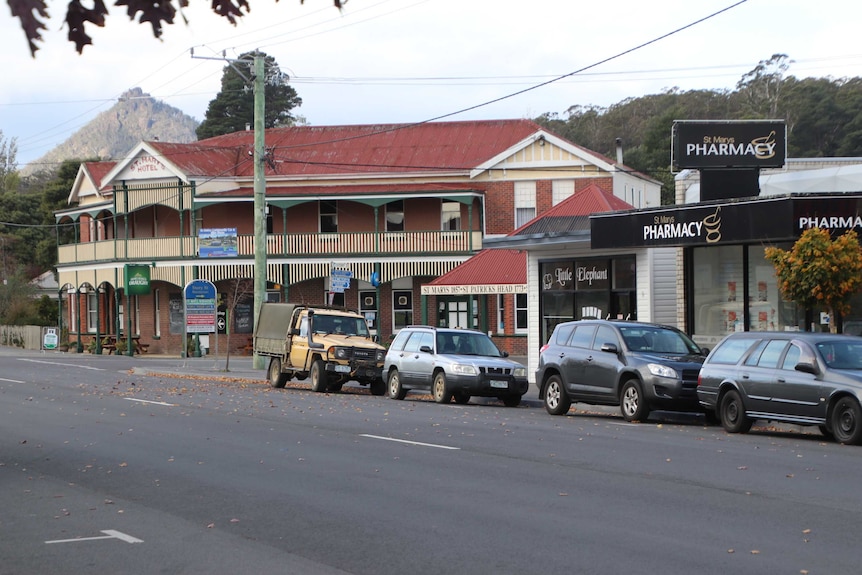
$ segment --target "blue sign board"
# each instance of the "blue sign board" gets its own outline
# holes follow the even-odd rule
[[[199,257],[204,258],[231,257],[237,257],[237,228],[204,228],[199,230],[198,235],[198,249]]]
[[[350,284],[350,280],[352,277],[352,271],[343,269],[336,269],[331,269],[330,282],[330,291],[334,293],[342,293],[349,289]]]
[[[185,303],[185,320],[187,333],[211,333],[216,331],[217,299],[217,293],[214,284],[207,280],[193,280],[187,284],[184,291]]]

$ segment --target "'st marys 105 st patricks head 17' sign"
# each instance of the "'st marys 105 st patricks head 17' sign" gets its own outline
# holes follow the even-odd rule
[[[674,121],[672,133],[672,163],[674,169],[725,168],[763,168],[783,166],[786,158],[786,125],[780,120],[751,121]]]

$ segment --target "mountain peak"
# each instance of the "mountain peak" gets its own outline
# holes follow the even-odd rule
[[[40,172],[54,172],[63,161],[75,159],[81,160],[88,159],[115,160],[123,158],[138,142],[156,140],[180,143],[188,143],[198,140],[195,131],[200,122],[178,109],[168,105],[146,93],[137,86],[124,92],[111,108],[101,113],[62,143],[38,159],[22,168],[20,173],[25,176]]]

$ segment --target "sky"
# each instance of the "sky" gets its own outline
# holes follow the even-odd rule
[[[857,0],[619,0],[596,2],[569,0],[348,0],[341,12],[328,0],[248,0],[252,10],[234,26],[210,11],[208,0],[192,0],[174,24],[165,26],[162,39],[154,39],[150,25],[131,22],[124,9],[107,2],[110,13],[105,28],[87,27],[94,41],[79,56],[63,22],[66,1],[48,0],[50,17],[39,52],[32,58],[23,31],[7,6],[0,10],[0,51],[6,76],[0,83],[0,131],[6,140],[16,139],[19,167],[42,156],[118,101],[120,94],[135,87],[201,121],[209,103],[218,93],[225,60],[258,48],[274,58],[304,102],[294,113],[313,125],[409,123],[438,119],[455,120],[532,118],[554,112],[564,119],[571,106],[610,106],[623,100],[672,89],[733,89],[741,77],[778,52],[793,60],[788,73],[797,77],[862,77],[862,47],[858,43],[862,4]]]

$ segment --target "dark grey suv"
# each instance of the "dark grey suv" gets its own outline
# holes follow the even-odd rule
[[[385,379],[388,383],[389,397],[403,400],[409,390],[429,390],[437,403],[449,403],[453,397],[457,403],[467,403],[472,396],[495,397],[501,399],[507,407],[517,407],[528,388],[525,366],[506,358],[509,354],[500,351],[486,334],[475,330],[443,328],[424,326],[409,326],[400,330],[386,353],[383,371]]]
[[[619,405],[623,416],[628,421],[643,421],[653,409],[702,412],[696,393],[698,374],[706,353],[683,332],[670,326],[641,322],[606,320],[582,320],[562,323],[556,326],[547,344],[541,348],[536,380],[542,400],[549,414],[558,415],[567,413],[573,401],[601,405]]]
[[[746,433],[756,419],[787,422],[802,425],[817,425],[823,434],[845,444],[862,444],[862,337],[825,333],[795,332],[740,332],[728,335],[713,350],[701,369],[697,392],[702,406],[715,412],[725,429],[731,433]]]

